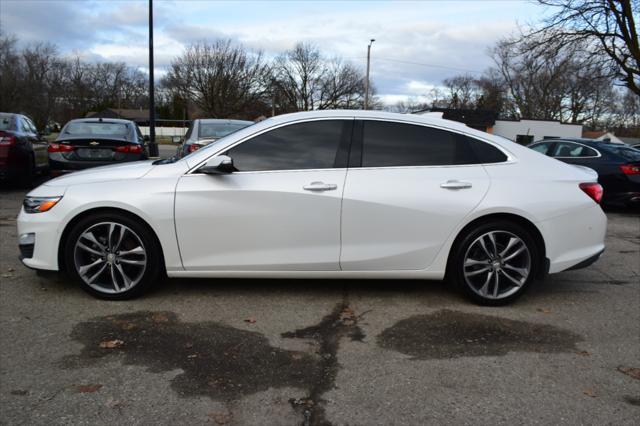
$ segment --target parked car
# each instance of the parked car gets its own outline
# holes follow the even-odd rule
[[[537,276],[588,266],[602,254],[607,220],[598,203],[602,193],[595,171],[559,162],[512,142],[451,121],[422,116],[369,111],[324,111],[279,115],[240,130],[180,159],[175,158],[88,170],[51,180],[27,194],[17,222],[22,260],[30,268],[67,271],[89,293],[107,299],[129,299],[155,284],[164,273],[171,277],[221,277],[441,279],[446,276],[474,301],[489,305],[506,304],[521,295]]]
[[[148,139],[143,136],[135,122],[127,120],[116,119],[88,118],[71,120],[63,127],[55,142],[49,145],[48,150],[50,166],[53,174],[57,174],[94,167],[133,161],[144,160],[148,158],[148,151],[145,143]]]
[[[196,119],[190,125],[185,135],[184,140],[178,150],[177,154],[179,158],[189,154],[214,141],[255,123],[251,121],[220,119]]]
[[[640,151],[622,144],[580,138],[572,139],[564,138],[562,139],[549,139],[531,144],[529,147],[536,151],[570,164],[585,166],[595,170],[599,175],[598,181],[604,189],[603,204],[625,206],[632,205],[640,205]]]
[[[37,130],[35,125],[29,117],[20,114],[0,113],[0,180],[13,181],[25,186],[31,185],[37,173],[46,173],[49,167],[47,153],[47,142]]]

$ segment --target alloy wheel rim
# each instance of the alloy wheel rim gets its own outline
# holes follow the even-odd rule
[[[116,222],[101,222],[91,226],[81,233],[76,242],[74,250],[74,259],[76,270],[85,283],[99,292],[113,294],[122,293],[131,289],[139,283],[146,269],[147,263],[147,255],[145,247],[141,239],[131,228]]]
[[[467,250],[464,257],[463,271],[465,280],[470,289],[483,298],[492,299],[502,299],[510,296],[519,291],[526,282],[531,271],[531,254],[526,244],[521,238],[510,232],[497,230],[485,233],[474,240]]]

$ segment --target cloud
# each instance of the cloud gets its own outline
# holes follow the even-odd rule
[[[402,2],[214,2],[173,0],[154,3],[155,63],[159,73],[190,44],[197,41],[227,38],[272,57],[302,41],[315,43],[328,56],[339,56],[364,70],[366,63],[366,46],[370,38],[376,39],[371,52],[371,77],[377,92],[388,99],[422,96],[447,78],[465,72],[479,74],[492,63],[486,52],[498,39],[516,29],[516,17],[530,18],[535,15],[535,6],[524,2]],[[49,41],[58,45],[62,53],[77,53],[84,57],[101,60],[122,61],[142,69],[147,67],[147,3],[138,1],[24,1],[1,0],[0,24],[3,31],[15,35],[24,43]]]

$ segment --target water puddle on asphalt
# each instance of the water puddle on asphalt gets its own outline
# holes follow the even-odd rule
[[[377,336],[377,342],[379,346],[411,356],[415,359],[446,359],[464,357],[491,356],[503,356],[510,352],[527,352],[550,353],[573,352],[577,351],[576,344],[583,339],[577,334],[552,326],[507,319],[488,315],[468,313],[449,310],[441,310],[432,314],[413,316],[400,321]]]
[[[324,415],[322,393],[334,387],[338,369],[337,353],[340,340],[345,337],[360,342],[365,336],[357,325],[358,318],[345,303],[341,303],[317,325],[281,334],[286,338],[312,339],[318,349],[316,353],[290,351],[271,346],[266,338],[260,333],[238,329],[215,322],[183,323],[171,312],[141,312],[101,317],[77,324],[72,330],[71,337],[85,346],[79,354],[64,357],[61,362],[63,368],[71,369],[91,366],[101,359],[109,357],[118,357],[123,364],[145,366],[150,372],[161,372],[179,369],[184,371],[171,380],[171,387],[181,396],[206,396],[219,401],[227,401],[272,388],[292,387],[302,389],[304,393],[290,399],[291,406],[303,416],[305,425],[329,424]]]

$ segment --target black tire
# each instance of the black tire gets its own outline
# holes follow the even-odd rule
[[[486,222],[465,231],[457,240],[452,249],[448,265],[447,276],[465,296],[478,304],[488,306],[499,306],[509,304],[524,294],[538,273],[540,262],[540,255],[535,240],[527,229],[514,222],[503,220]],[[526,249],[519,254],[505,262],[510,255],[520,249],[523,244]],[[505,249],[510,243],[513,237],[516,241],[508,253]],[[485,241],[488,252],[482,248],[481,236]],[[528,270],[526,277],[519,272],[515,272],[516,269],[522,271]],[[496,241],[495,249],[491,249],[492,241]],[[485,272],[478,272],[486,268],[490,268]],[[483,261],[476,264],[476,258]],[[499,256],[502,252],[506,252],[503,256]],[[485,253],[488,260],[484,261]],[[517,280],[520,284],[514,284]]]
[[[96,297],[109,300],[122,300],[131,299],[141,295],[164,276],[164,264],[162,260],[162,252],[156,237],[147,225],[127,215],[116,212],[105,212],[91,215],[83,218],[75,224],[65,240],[64,252],[64,260],[67,273],[80,284],[81,288]],[[125,249],[140,245],[145,252],[144,256],[145,266],[131,265],[125,265],[125,259],[120,263],[116,255],[118,247],[115,242],[119,244],[130,244]],[[80,260],[88,264],[102,257],[107,269],[90,285],[79,272]],[[117,241],[118,234],[114,238],[102,239],[101,234],[108,235],[111,223],[116,224],[115,230],[125,227],[124,237]],[[106,250],[111,255],[111,259],[107,261],[107,254],[100,257],[91,253],[104,251],[99,247],[106,248],[113,243],[113,250]],[[132,274],[136,279],[130,281],[133,285],[129,288],[125,285],[129,272],[126,268],[138,268]],[[92,243],[81,236],[89,230],[95,237],[97,244]],[[89,247],[94,252],[87,252],[75,246],[82,237],[81,244]],[[143,255],[135,254],[126,254],[136,258],[130,257],[127,263],[133,261],[141,261]],[[102,267],[102,262],[91,273]],[[117,280],[117,285],[113,285],[113,279]],[[111,288],[107,285],[111,278]],[[116,278],[112,278],[115,270]]]

